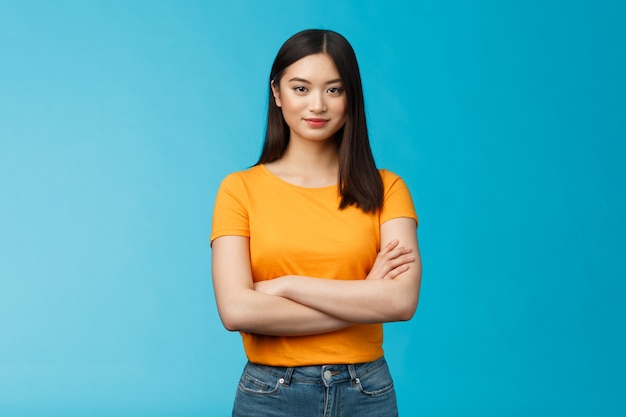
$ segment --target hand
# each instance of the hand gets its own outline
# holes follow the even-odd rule
[[[378,254],[372,268],[366,278],[367,280],[378,279],[393,279],[409,269],[409,264],[415,260],[414,255],[407,255],[411,252],[411,248],[399,247],[399,240],[393,240],[386,245]]]

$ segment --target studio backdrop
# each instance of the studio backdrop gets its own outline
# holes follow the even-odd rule
[[[256,163],[263,141],[269,70],[278,48],[292,34],[306,28],[332,29],[343,34],[354,45],[361,67],[372,145],[377,164],[402,176],[411,190],[420,221],[419,233],[424,269],[420,305],[412,321],[385,325],[385,346],[403,416],[626,416],[624,280],[626,95],[626,3],[619,1],[316,1],[69,1],[0,1],[0,415],[15,417],[228,416],[245,358],[239,335],[223,329],[216,311],[211,280],[211,218],[216,191],[223,176]]]

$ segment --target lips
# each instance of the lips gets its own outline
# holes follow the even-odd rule
[[[314,118],[307,118],[303,120],[309,125],[313,127],[323,127],[329,121],[328,119]]]

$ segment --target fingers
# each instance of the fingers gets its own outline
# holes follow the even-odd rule
[[[403,247],[398,247],[398,241],[393,241],[386,245],[385,248],[378,254],[386,260],[391,260],[396,259],[404,255],[409,254],[412,250],[411,248]]]
[[[399,240],[395,239],[391,241],[380,251],[383,252],[393,250],[399,244]]]
[[[412,249],[410,248],[398,246],[400,240],[394,239],[384,246],[379,253],[371,270],[366,279],[393,279],[408,269],[408,264],[414,261],[415,257],[411,255]]]
[[[382,279],[393,279],[409,269],[409,265],[416,259],[412,256],[403,256],[387,263],[387,270]]]
[[[406,255],[404,251],[402,254],[390,259],[385,262],[385,274],[383,279],[387,279],[392,275],[394,277],[407,270],[409,264],[415,260],[415,257],[412,255]]]

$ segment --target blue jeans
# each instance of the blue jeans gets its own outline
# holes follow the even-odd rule
[[[288,367],[277,367],[261,365],[248,362],[239,383],[232,415],[238,417],[344,417],[352,416],[365,417],[392,417],[398,415],[395,393],[391,376],[384,357],[371,362],[348,365],[335,365]]]

